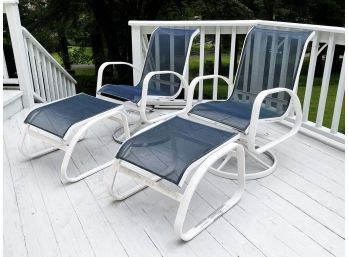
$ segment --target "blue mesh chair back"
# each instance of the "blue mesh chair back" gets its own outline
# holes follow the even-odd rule
[[[149,72],[156,71],[162,71],[166,70],[170,71],[174,71],[180,74],[184,73],[185,66],[190,49],[191,38],[196,31],[195,29],[171,28],[157,28],[153,33],[150,40],[148,52],[145,61],[141,79],[139,85],[141,86],[145,77]],[[167,96],[175,95],[180,87],[180,80],[174,74],[162,74],[154,76],[150,81],[149,86],[149,92],[156,92],[158,95]]]
[[[140,81],[136,86],[120,85],[105,85],[99,90],[99,94],[109,97],[124,101],[130,101],[137,103],[141,100],[142,90],[142,85],[145,77],[149,72],[158,71],[173,71],[183,75],[187,67],[186,62],[188,59],[190,52],[190,46],[195,35],[198,34],[198,30],[181,28],[164,28],[160,27],[153,32],[150,39],[149,46]],[[179,78],[172,74],[163,74],[153,76],[149,82],[148,95],[157,96],[175,96],[180,93],[179,91],[181,82]]]
[[[245,103],[252,105],[257,94],[264,90],[281,87],[293,90],[294,89],[296,77],[305,43],[312,31],[294,30],[287,30],[271,29],[263,27],[254,27],[248,34],[246,38],[235,81],[235,88],[230,100]],[[276,113],[275,116],[281,116],[287,110],[290,99],[289,95],[284,93],[279,93],[267,96],[263,107]]]
[[[271,28],[256,26],[247,34],[244,45],[234,85],[234,91],[227,101],[211,101],[206,103],[198,104],[191,109],[190,113],[207,118],[232,127],[244,133],[249,128],[253,104],[256,97],[261,91],[269,89],[281,87],[293,90],[296,85],[296,77],[300,67],[302,54],[307,40],[312,31],[296,30],[282,30]],[[275,94],[268,95],[262,105],[260,113],[260,118],[273,118],[282,116],[287,110],[290,102],[290,96],[283,92]]]

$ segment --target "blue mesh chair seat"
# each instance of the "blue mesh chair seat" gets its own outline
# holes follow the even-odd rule
[[[232,100],[230,101],[213,101],[205,103],[198,104],[191,109],[189,113],[213,120],[218,122],[232,127],[244,133],[248,127],[249,127],[252,109],[252,105],[250,103],[246,103],[238,102]],[[277,112],[269,110],[270,109],[261,108],[260,115],[261,119],[265,118],[269,118],[278,117],[279,115]]]
[[[24,122],[25,124],[29,124],[59,137],[63,138],[72,125],[77,123],[119,106],[118,104],[113,103],[103,100],[81,93],[77,95],[37,108],[29,113]]]
[[[236,133],[228,132],[197,123],[178,117],[174,117],[126,141],[119,150],[115,158],[124,160],[150,172],[171,182],[178,185],[185,171],[191,164],[215,149],[230,139],[237,135]]]
[[[138,86],[120,85],[115,85],[107,84],[102,87],[99,91],[100,94],[107,97],[123,101],[130,101],[136,103],[137,103],[141,100],[142,92],[142,87]],[[159,92],[154,90],[149,89],[149,94],[158,96],[163,95]]]

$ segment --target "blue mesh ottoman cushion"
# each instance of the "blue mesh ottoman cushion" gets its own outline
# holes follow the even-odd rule
[[[29,113],[24,122],[24,123],[29,124],[48,132],[61,138],[63,138],[71,126],[77,123],[119,106],[118,104],[113,103],[103,100],[82,93],[77,95],[37,108]]]
[[[249,127],[252,109],[252,106],[248,103],[244,103],[238,102],[231,100],[226,101],[213,101],[205,103],[198,104],[191,109],[189,113],[203,117],[232,127],[238,130],[243,132]],[[260,118],[267,118],[278,117],[279,114],[268,109],[262,108],[261,107]]]
[[[230,139],[237,135],[237,133],[228,132],[197,123],[178,117],[174,117],[126,141],[120,148],[116,156],[116,158],[126,161],[146,170],[171,182],[178,185],[186,169],[194,162],[218,147]]]

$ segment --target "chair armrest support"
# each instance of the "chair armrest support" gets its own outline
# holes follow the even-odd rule
[[[146,110],[148,95],[148,90],[149,82],[153,76],[163,74],[172,74],[179,78],[181,81],[180,87],[176,94],[171,97],[175,99],[180,93],[182,89],[182,87],[187,88],[189,88],[188,83],[182,75],[176,72],[172,71],[156,71],[152,72],[149,72],[145,77],[143,81],[142,90],[142,95],[140,103],[140,116],[143,122],[149,123],[153,123],[182,113],[182,110],[168,114],[169,115],[163,115],[159,117],[151,119],[148,119],[146,115]]]
[[[275,88],[271,89],[265,90],[259,93],[255,99],[253,106],[248,134],[247,144],[249,150],[258,154],[262,153],[266,151],[297,133],[302,123],[302,110],[300,101],[298,97],[292,90],[285,88]],[[280,92],[287,92],[290,96],[290,103],[288,108],[293,105],[296,116],[295,120],[294,125],[290,131],[284,135],[283,135],[275,140],[264,145],[256,149],[255,144],[257,128],[262,119],[259,118],[260,113],[262,104],[266,96]],[[285,114],[278,119],[274,121],[277,121],[285,119]],[[273,120],[267,120],[270,122]]]
[[[199,82],[204,80],[209,79],[219,78],[225,81],[230,89],[230,92],[233,92],[234,86],[232,82],[226,77],[221,75],[206,75],[202,76],[199,76],[193,79],[190,84],[185,108],[184,109],[187,114],[191,109],[193,106],[193,101],[194,93],[195,89]]]
[[[98,71],[97,82],[97,92],[99,91],[102,86],[103,73],[105,68],[110,65],[126,65],[132,67],[133,69],[134,70],[140,73],[141,73],[141,70],[132,64],[127,62],[105,62],[99,67]]]

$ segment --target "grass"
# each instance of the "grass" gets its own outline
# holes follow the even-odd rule
[[[94,96],[96,87],[96,75],[93,67],[76,68],[74,76],[78,82],[77,87],[77,92],[85,92]],[[323,121],[323,126],[327,127],[331,127],[333,113],[336,96],[338,82],[339,78],[339,74],[332,74],[330,80]],[[313,85],[312,94],[309,112],[308,120],[315,122],[316,118],[321,86],[321,78],[315,78]],[[206,51],[204,67],[204,74],[213,74],[214,66],[214,55],[210,51]],[[190,80],[199,75],[199,56],[196,54],[190,57]],[[229,54],[221,53],[222,63],[220,71],[219,69],[219,74],[227,76],[229,72]],[[306,75],[301,75],[300,78],[298,93],[301,103],[303,103],[305,91]],[[208,81],[205,81],[203,94],[206,99],[212,96],[212,80]],[[222,99],[227,97],[227,87],[223,81],[219,81],[218,98]],[[345,107],[343,103],[338,131],[344,134],[345,130]],[[82,51],[78,50],[89,56],[91,55],[91,48],[87,48]],[[308,65],[308,60],[305,59],[303,73],[306,74],[306,68]],[[73,47],[69,47],[69,51],[76,51]],[[56,58],[57,54],[52,54]]]

